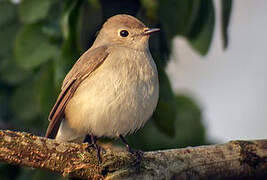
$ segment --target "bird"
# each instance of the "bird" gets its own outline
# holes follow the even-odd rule
[[[144,125],[152,115],[157,105],[159,96],[159,84],[157,68],[149,49],[149,39],[150,35],[161,30],[158,28],[149,28],[136,18],[130,15],[124,14],[118,14],[107,19],[100,30],[93,44],[76,62],[68,73],[63,81],[60,93],[48,117],[49,123],[45,137],[55,139],[60,142],[71,142],[82,143],[88,134],[91,138],[91,142],[97,150],[99,160],[101,163],[100,149],[96,142],[98,137],[106,137],[116,139],[120,138],[127,148],[130,153],[135,153],[125,139],[126,135],[134,133]]]

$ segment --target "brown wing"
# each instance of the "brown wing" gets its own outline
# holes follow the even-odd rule
[[[62,85],[61,91],[54,106],[53,107],[49,115],[49,118],[50,122],[46,132],[46,137],[49,138],[55,138],[62,120],[64,117],[65,108],[67,104],[71,98],[82,81],[92,73],[98,67],[102,64],[109,54],[108,49],[106,46],[102,46],[94,49],[93,50],[89,50],[83,54],[70,71],[65,78]]]

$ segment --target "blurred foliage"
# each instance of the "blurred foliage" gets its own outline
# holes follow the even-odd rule
[[[223,44],[224,48],[227,48],[228,44],[228,27],[230,20],[230,16],[232,8],[232,0],[222,0],[221,3],[222,9],[221,14],[222,24],[222,28]]]
[[[43,135],[48,124],[47,117],[59,91],[63,78],[81,54],[90,47],[95,39],[95,35],[105,20],[115,14],[126,13],[137,17],[147,25],[153,27],[160,27],[161,31],[150,38],[150,48],[158,68],[160,84],[160,97],[158,106],[151,120],[137,133],[128,137],[129,142],[137,148],[149,150],[190,146],[205,144],[205,130],[202,119],[201,110],[194,100],[184,95],[176,95],[173,91],[168,77],[164,69],[169,61],[174,37],[181,36],[187,39],[193,49],[201,55],[207,54],[211,44],[215,22],[215,8],[212,0],[82,0],[67,0],[63,1],[47,0],[22,0],[17,5],[8,0],[0,0],[0,124],[1,128],[7,128],[29,131],[39,135]],[[60,177],[38,171],[33,171],[26,168],[20,168],[0,163],[0,179],[55,179]],[[229,24],[232,2],[231,0],[221,0],[222,37],[223,37],[225,49],[228,43],[227,29]]]

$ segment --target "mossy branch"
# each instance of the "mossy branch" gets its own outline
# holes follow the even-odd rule
[[[87,144],[63,143],[26,133],[4,130],[0,131],[0,161],[18,165],[49,170],[64,176],[77,177],[88,179],[227,179],[236,179],[259,178],[267,177],[267,140],[241,141],[234,141],[224,144],[213,145],[175,149],[161,151],[145,152],[140,166],[136,166],[134,157],[123,149],[116,147],[104,147],[102,152],[103,164],[98,164],[95,150]]]

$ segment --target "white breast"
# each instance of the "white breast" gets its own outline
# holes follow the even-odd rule
[[[105,61],[90,77],[83,81],[68,104],[65,111],[67,127],[78,133],[83,134],[89,134],[91,133],[97,136],[117,137],[119,134],[126,135],[127,133],[131,133],[143,126],[152,114],[157,104],[159,91],[158,88],[158,80],[156,66],[150,54],[143,52],[133,50],[129,51],[120,51],[123,49],[115,49],[116,53],[111,53]]]

